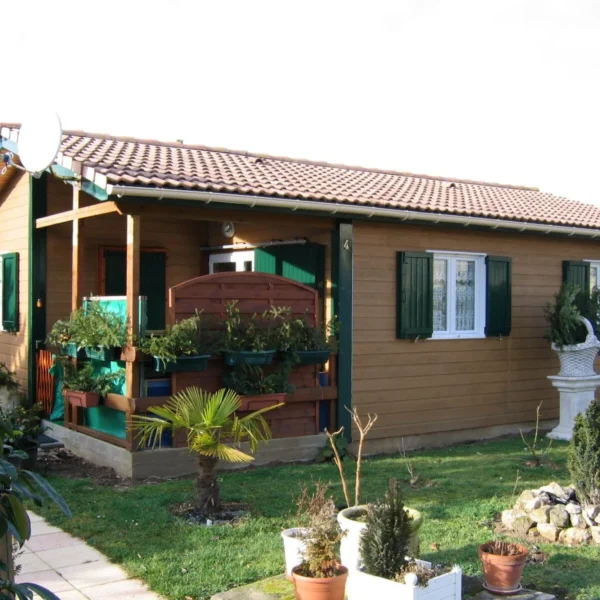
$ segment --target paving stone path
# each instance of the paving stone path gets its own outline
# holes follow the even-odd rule
[[[98,551],[86,545],[84,541],[71,536],[60,529],[50,525],[41,517],[29,511],[32,529],[32,535],[25,545],[24,552],[15,560],[21,567],[20,573],[16,578],[17,582],[28,582],[42,585],[54,593],[62,600],[105,600],[111,598],[120,598],[130,600],[161,600],[161,596],[152,592],[139,580],[130,578],[125,571],[118,566],[110,563],[105,556]]]

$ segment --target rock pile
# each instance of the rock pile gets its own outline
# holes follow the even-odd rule
[[[574,488],[564,487],[555,482],[537,489],[523,491],[519,497],[513,509],[502,511],[502,524],[506,529],[514,531],[519,536],[541,537],[549,541],[569,545],[578,545],[592,543],[600,544],[600,505],[596,505],[584,507],[578,502]]]

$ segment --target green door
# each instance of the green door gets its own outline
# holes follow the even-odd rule
[[[142,251],[140,255],[140,295],[147,297],[147,330],[160,330],[165,329],[166,319],[166,256],[166,252],[146,252]],[[105,268],[105,296],[122,296],[126,294],[126,251],[113,250],[104,252]]]
[[[310,244],[300,245],[293,245],[274,246],[255,249],[254,266],[255,271],[283,276],[316,289],[322,302],[325,291],[325,247],[317,244]]]

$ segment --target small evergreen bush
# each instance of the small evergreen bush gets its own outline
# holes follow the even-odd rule
[[[600,504],[600,404],[594,399],[584,414],[579,414],[576,418],[568,453],[568,467],[572,481],[575,486],[579,501],[584,505],[591,505]]]
[[[366,522],[366,528],[361,538],[360,545],[363,563],[366,572],[372,575],[392,580],[406,568],[407,562],[406,557],[410,534],[410,524],[411,518],[403,503],[401,491],[396,480],[390,479],[388,490],[382,502],[369,506]]]
[[[585,341],[587,334],[585,326],[581,323],[580,318],[582,312],[586,313],[588,302],[580,287],[572,284],[564,283],[555,297],[554,305],[547,305],[544,310],[547,323],[546,338],[553,343],[560,349],[566,346],[576,345]]]

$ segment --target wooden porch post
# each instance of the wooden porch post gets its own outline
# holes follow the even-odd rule
[[[81,300],[82,278],[82,246],[80,243],[80,235],[83,225],[78,218],[72,221],[72,294],[71,309],[74,310],[78,308]],[[73,185],[73,210],[79,209],[79,197],[80,191],[79,184]]]
[[[130,336],[136,336],[139,332],[139,301],[140,279],[140,237],[141,217],[138,215],[127,215],[127,255],[126,280],[127,314]],[[126,396],[130,398],[139,396],[137,370],[134,362],[126,362]]]

